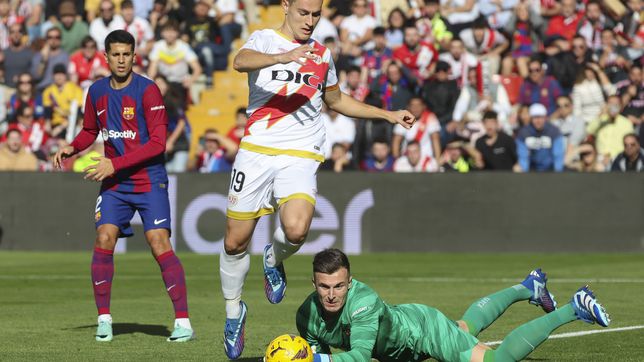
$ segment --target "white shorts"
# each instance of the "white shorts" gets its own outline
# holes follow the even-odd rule
[[[317,190],[317,183],[316,176],[319,162],[315,160],[285,155],[268,155],[246,150],[240,149],[236,156],[231,175],[231,181],[229,185],[227,212],[227,217],[238,220],[250,220],[273,213],[275,209],[271,202],[274,197],[278,206],[289,200],[298,198],[306,200],[315,205]]]

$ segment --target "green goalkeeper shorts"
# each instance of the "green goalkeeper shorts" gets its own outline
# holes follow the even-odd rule
[[[473,347],[479,343],[477,338],[459,328],[457,323],[446,317],[443,313],[436,309],[425,305],[415,304],[398,305],[399,310],[404,313],[411,325],[414,325],[420,333],[416,334],[420,336],[415,344],[416,352],[422,355],[428,355],[441,361],[454,362],[470,362]]]

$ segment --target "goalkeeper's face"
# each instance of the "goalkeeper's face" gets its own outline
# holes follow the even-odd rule
[[[320,302],[326,312],[333,314],[339,312],[346,302],[346,300],[351,283],[351,277],[347,269],[343,267],[333,273],[329,274],[318,272],[314,273],[314,277],[313,282]]]

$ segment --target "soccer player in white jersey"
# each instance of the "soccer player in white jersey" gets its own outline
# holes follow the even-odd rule
[[[220,269],[222,289],[226,304],[226,321],[224,335],[224,345],[228,358],[235,359],[241,355],[244,345],[244,328],[248,307],[241,300],[242,288],[251,263],[247,249],[259,217],[275,212],[271,203],[273,196],[278,204],[281,225],[274,234],[274,242],[266,246],[263,259],[266,296],[271,303],[280,303],[286,290],[286,277],[282,262],[300,248],[306,237],[312,220],[317,190],[316,173],[319,165],[324,159],[325,128],[320,115],[323,101],[332,109],[349,117],[360,118],[381,119],[410,128],[415,121],[414,115],[405,110],[391,112],[366,105],[341,92],[330,51],[310,38],[321,15],[322,0],[282,0],[281,4],[286,18],[279,30],[267,29],[254,32],[236,56],[233,65],[237,71],[248,73],[250,92],[248,110],[249,119],[233,168],[228,198],[227,219],[224,248],[220,255]]]

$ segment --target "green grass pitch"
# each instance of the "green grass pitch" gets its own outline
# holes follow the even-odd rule
[[[171,344],[164,340],[171,330],[173,314],[156,262],[148,253],[130,253],[116,256],[112,299],[115,339],[110,343],[94,342],[96,314],[89,274],[91,257],[89,253],[50,253],[0,252],[0,361],[24,360],[105,361],[184,361],[226,361],[221,340],[224,317],[219,281],[218,257],[180,253],[187,277],[190,315],[198,340],[184,344]],[[588,280],[613,319],[611,328],[644,325],[644,255],[589,254],[419,254],[374,254],[351,257],[354,277],[371,285],[390,304],[416,302],[434,306],[456,320],[475,299],[522,280],[532,267],[542,266],[549,276],[549,288],[560,303],[566,303],[574,291]],[[310,265],[312,257],[297,255],[286,262],[289,284],[286,299],[279,305],[270,305],[264,296],[260,257],[254,257],[243,297],[250,309],[246,330],[246,346],[242,361],[258,361],[271,338],[284,333],[295,333],[294,314],[299,304],[312,290]],[[644,329],[548,340],[528,357],[533,360],[562,361],[644,361]],[[517,325],[543,314],[540,309],[523,302],[514,305],[494,324],[479,336],[482,341],[500,340]],[[595,330],[601,328],[576,321],[561,328],[554,333]]]

